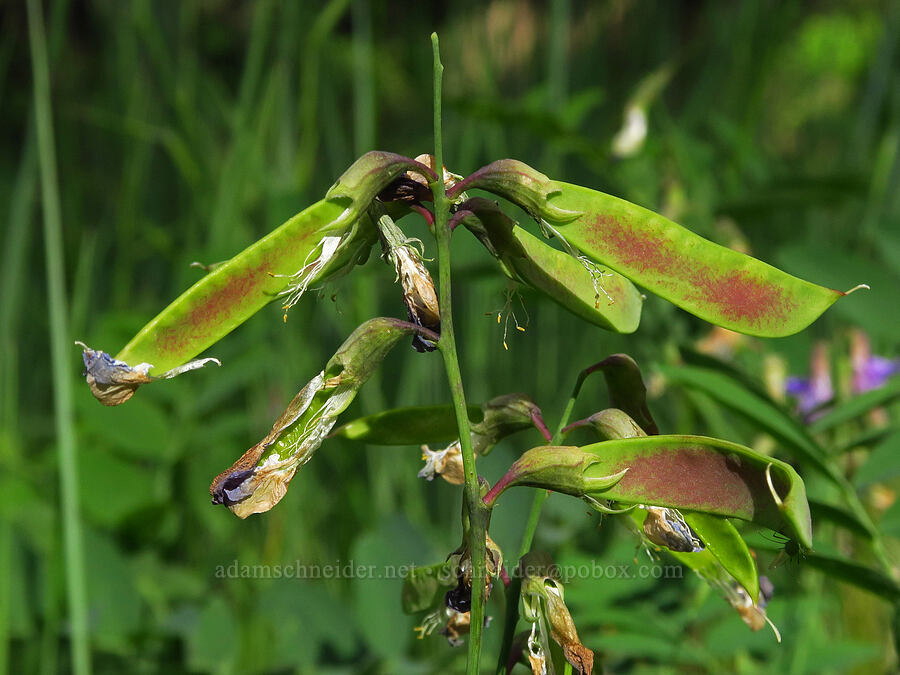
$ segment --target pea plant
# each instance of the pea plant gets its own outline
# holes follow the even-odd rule
[[[846,293],[821,287],[703,238],[652,211],[589,188],[554,180],[519,161],[503,158],[463,178],[444,168],[441,129],[441,66],[437,38],[434,34],[434,153],[414,159],[386,152],[371,152],[356,160],[321,199],[228,261],[214,267],[145,326],[116,356],[82,345],[87,383],[103,405],[122,405],[141,386],[219,361],[196,357],[271,302],[280,301],[286,314],[308,291],[364,265],[376,245],[401,291],[407,318],[372,318],[355,329],[320,371],[303,386],[263,438],[211,481],[210,498],[241,519],[270,510],[283,498],[294,475],[331,435],[378,444],[424,444],[424,479],[440,478],[463,488],[463,541],[445,561],[412,570],[401,589],[405,610],[421,615],[420,637],[441,631],[454,645],[468,639],[467,673],[479,673],[486,602],[493,589],[504,586],[506,613],[497,673],[507,672],[519,661],[538,673],[593,671],[594,652],[581,643],[551,559],[530,550],[541,506],[549,491],[570,495],[605,514],[626,520],[646,547],[666,551],[717,589],[753,630],[766,626],[765,608],[772,591],[733,520],[746,521],[781,534],[797,553],[812,548],[811,516],[803,480],[791,465],[725,439],[660,433],[648,406],[644,382],[636,361],[624,354],[608,355],[580,372],[564,413],[550,431],[537,404],[527,394],[501,393],[479,406],[468,404],[459,365],[451,293],[451,236],[460,231],[476,236],[511,281],[537,290],[593,327],[626,334],[639,328],[643,297],[636,284],[710,323],[750,335],[773,338],[800,332]],[[419,354],[437,353],[444,363],[452,404],[390,410],[334,426],[389,351],[406,339]],[[520,550],[508,563],[488,532],[493,508],[509,489],[531,487],[535,497]],[[477,460],[510,434],[534,427],[546,442],[522,453],[493,487],[477,475]],[[612,406],[578,422],[569,419],[583,383],[593,373],[603,374]],[[412,211],[426,220],[434,242],[408,238],[396,222]],[[492,199],[469,195],[474,190],[491,193],[521,208],[535,223],[531,232]],[[594,429],[599,442],[580,447],[564,444],[568,433],[579,426]],[[429,447],[449,427],[455,440],[444,448]],[[437,287],[425,263],[429,248],[437,263]]]

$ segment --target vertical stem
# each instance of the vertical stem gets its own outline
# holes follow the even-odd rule
[[[489,510],[482,503],[468,421],[467,409],[457,354],[452,316],[450,265],[450,241],[451,233],[448,222],[451,202],[446,196],[443,174],[441,115],[441,94],[443,67],[440,61],[438,35],[432,32],[434,71],[434,116],[435,168],[438,178],[431,186],[434,198],[435,222],[434,227],[438,249],[439,283],[439,297],[441,317],[441,336],[439,344],[455,409],[465,475],[464,498],[471,525],[468,545],[472,555],[473,576],[470,630],[467,675],[478,675],[484,621],[486,552],[485,539]]]
[[[36,125],[41,181],[47,276],[55,425],[59,464],[68,610],[71,628],[72,668],[75,675],[87,675],[90,671],[90,656],[87,628],[85,573],[79,504],[75,437],[73,415],[71,371],[68,366],[67,350],[71,345],[67,324],[62,233],[50,101],[49,71],[42,8],[39,0],[28,0],[27,9],[34,82]]]
[[[354,0],[352,7],[353,37],[354,126],[354,152],[357,157],[375,148],[376,122],[374,82],[374,59],[372,35],[372,24],[370,0]]]

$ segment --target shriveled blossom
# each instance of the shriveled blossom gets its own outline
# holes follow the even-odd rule
[[[523,618],[533,624],[527,645],[529,660],[534,675],[542,675],[548,672],[549,650],[548,636],[559,644],[567,661],[583,675],[591,675],[593,668],[594,653],[581,643],[573,620],[564,600],[564,591],[561,583],[552,577],[544,576],[529,576],[524,579],[521,590],[524,610]]]
[[[210,363],[221,366],[221,362],[213,357],[193,360],[156,376],[148,374],[154,365],[147,363],[142,363],[132,366],[111,356],[106,352],[91,349],[81,342],[76,342],[83,350],[83,360],[85,367],[84,375],[93,395],[104,405],[113,406],[123,403],[132,397],[139,386],[161,380],[170,379],[183,373],[200,368]]]
[[[464,471],[460,443],[457,439],[442,450],[431,450],[428,445],[422,445],[422,458],[427,464],[418,472],[418,477],[431,481],[438,475],[451,484],[460,485],[464,484]]]
[[[396,274],[395,281],[400,283],[409,321],[439,334],[441,324],[439,303],[433,280],[423,261],[423,254],[417,246],[422,247],[422,242],[416,239],[407,238],[383,209],[373,205],[373,210],[377,217],[377,223],[383,251],[383,258],[393,266]],[[418,352],[432,351],[437,348],[435,342],[416,335],[413,339],[413,346]]]

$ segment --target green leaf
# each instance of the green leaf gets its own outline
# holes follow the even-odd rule
[[[846,453],[862,447],[868,448],[870,450],[875,450],[886,440],[896,433],[900,431],[900,424],[895,424],[882,427],[877,427],[869,429],[861,433],[846,440],[835,443],[832,450],[834,455],[838,455]]]
[[[663,366],[659,367],[660,372],[671,382],[704,392],[723,405],[742,415],[779,440],[794,454],[836,482],[840,482],[833,469],[828,463],[824,450],[812,439],[803,427],[782,408],[768,398],[749,390],[733,378],[723,373],[703,368],[688,366]]]
[[[862,465],[853,477],[853,481],[856,486],[861,487],[878,482],[885,482],[891,480],[900,474],[900,431],[895,430],[876,448],[870,452]]]
[[[886,601],[892,603],[900,602],[900,585],[895,581],[880,571],[864,566],[852,560],[812,552],[808,552],[804,557],[804,563],[823,572],[830,577],[840,580],[872,593]]]
[[[870,541],[872,540],[872,534],[857,520],[853,514],[842,508],[823,502],[810,499],[809,504],[811,514],[817,522],[825,520],[844,528],[858,536]]]
[[[819,434],[832,429],[841,424],[855,419],[864,415],[873,409],[887,405],[900,398],[900,378],[893,378],[882,387],[861,394],[848,399],[834,407],[809,426],[810,433]]]
[[[449,404],[440,405],[404,407],[385,411],[353,420],[337,428],[331,435],[375,445],[413,445],[447,443],[458,438],[458,429],[453,406]],[[479,406],[469,405],[468,412],[470,421],[477,421],[483,416]]]
[[[616,197],[575,185],[553,181],[559,194],[550,198],[550,204],[571,211],[581,211],[584,215],[568,224],[557,222],[557,231],[571,244],[601,264],[608,266],[640,285],[704,320],[746,334],[768,337],[791,335],[805,328],[844,294],[797,278],[749,256],[711,242],[660,215]]]

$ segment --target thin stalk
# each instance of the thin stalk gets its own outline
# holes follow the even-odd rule
[[[439,276],[439,297],[441,320],[441,336],[438,344],[444,363],[455,409],[465,475],[464,497],[471,525],[469,546],[473,567],[469,646],[466,675],[478,675],[484,623],[486,550],[485,539],[489,511],[482,503],[469,427],[467,408],[458,360],[452,316],[452,300],[450,270],[450,243],[449,212],[451,201],[447,198],[443,178],[443,164],[441,118],[441,95],[443,67],[440,60],[438,35],[432,32],[434,79],[434,118],[435,168],[438,178],[431,186],[434,198],[435,221],[434,228],[437,241]]]
[[[27,7],[29,35],[33,69],[37,140],[40,170],[45,243],[55,422],[59,465],[67,596],[72,646],[71,659],[73,672],[77,675],[88,675],[91,669],[87,625],[87,604],[82,536],[79,503],[71,375],[67,357],[72,338],[68,335],[62,233],[50,99],[49,72],[42,8],[39,0],[28,0]]]
[[[354,66],[353,70],[354,114],[354,149],[356,157],[375,149],[376,123],[374,80],[374,54],[372,36],[372,24],[370,0],[354,0],[352,8],[353,34],[353,56]]]
[[[503,636],[495,673],[501,675],[507,672],[508,660],[519,617],[518,607],[521,588],[521,575],[514,574],[506,592],[506,612]],[[530,551],[539,520],[542,507],[551,492],[547,490],[538,490],[534,496],[518,554],[518,561]],[[564,437],[564,432],[573,411],[575,403],[585,380],[590,374],[600,369],[598,363],[580,372],[575,385],[554,433],[547,445],[559,445]]]

